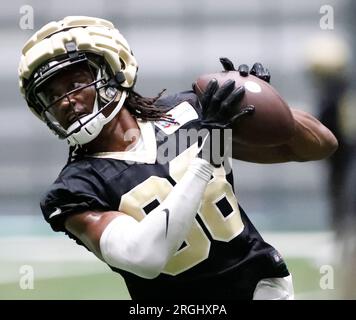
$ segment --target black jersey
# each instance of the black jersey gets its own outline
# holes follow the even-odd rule
[[[157,278],[148,280],[139,277],[131,273],[111,267],[123,276],[132,299],[149,298],[171,299],[182,298],[201,298],[250,299],[257,282],[264,278],[289,276],[286,265],[278,252],[263,240],[238,203],[234,192],[232,172],[228,172],[223,168],[217,168],[214,172],[205,192],[203,200],[189,235],[175,255],[170,260],[163,271]],[[196,142],[193,138],[183,142],[181,133],[198,127],[201,115],[195,94],[189,91],[162,98],[156,104],[164,106],[176,106],[170,112],[178,123],[163,122],[147,122],[141,132],[149,154],[147,162],[139,158],[117,158],[115,154],[106,153],[87,157],[71,163],[64,168],[41,202],[41,206],[45,219],[55,231],[65,231],[64,222],[68,215],[88,210],[105,211],[120,211],[130,215],[139,221],[162,202],[182,176],[197,152]]]

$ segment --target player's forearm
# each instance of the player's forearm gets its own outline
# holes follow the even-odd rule
[[[290,153],[289,157],[291,161],[306,161],[319,160],[327,157],[334,153],[338,146],[337,140],[331,131],[327,128],[315,118],[309,114],[300,110],[293,109],[292,111],[295,121],[295,132],[293,136],[286,145]]]
[[[294,118],[294,128],[293,136],[289,137],[288,141],[280,145],[270,147],[249,145],[242,144],[233,140],[233,150],[232,154],[234,158],[239,160],[257,163],[279,163],[293,161],[306,161],[319,160],[329,156],[338,148],[338,143],[335,137],[330,130],[309,114],[300,110],[292,109],[292,114]]]
[[[205,161],[197,158],[182,178],[163,202],[143,219],[139,222],[127,215],[122,215],[113,220],[105,229],[100,240],[100,248],[102,256],[109,265],[128,271],[145,278],[153,278],[159,275],[169,260],[180,247],[190,230],[206,187],[210,179],[213,169],[211,165]]]

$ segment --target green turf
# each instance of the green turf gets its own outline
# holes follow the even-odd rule
[[[103,299],[130,299],[130,298],[125,285],[121,277],[112,273],[105,273],[103,274],[97,274],[81,276],[37,280],[34,284],[34,288],[25,290],[21,289],[18,283],[4,284],[0,285],[0,299],[35,299],[48,299],[50,300],[54,299],[59,300],[66,299],[70,300]]]
[[[293,283],[296,296],[297,299],[337,299],[342,289],[340,286],[341,284],[340,273],[336,271],[334,274],[334,289],[322,289],[320,285],[320,281],[324,274],[320,273],[319,267],[312,261],[307,259],[297,258],[287,258],[286,260],[289,270],[293,277]]]
[[[130,299],[129,295],[124,282],[120,276],[108,270],[107,272],[98,273],[94,273],[90,275],[74,276],[65,276],[48,279],[35,279],[33,290],[24,290],[20,288],[19,283],[10,283],[0,284],[0,299],[69,299],[67,300],[79,299],[83,300],[88,299]],[[296,298],[309,299],[328,299],[335,293],[328,290],[321,290],[319,283],[321,276],[319,269],[312,261],[300,258],[288,258],[287,262],[289,269],[293,276]],[[65,275],[65,269],[74,267],[68,262],[61,265]]]
[[[296,293],[299,293],[309,291],[314,291],[319,289],[319,283],[320,275],[319,270],[315,267],[313,263],[305,259],[295,258],[290,258],[285,260],[288,266],[289,270],[293,277],[294,289]]]

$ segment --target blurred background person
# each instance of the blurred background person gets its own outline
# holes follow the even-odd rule
[[[313,39],[308,48],[308,67],[314,82],[319,115],[319,120],[331,130],[337,138],[339,143],[339,149],[327,160],[328,168],[328,198],[330,202],[330,219],[332,229],[335,234],[335,260],[337,271],[340,275],[338,285],[340,298],[347,299],[356,299],[355,281],[356,277],[356,103],[354,65],[351,58],[354,51],[354,41],[348,41],[339,35],[327,33]],[[354,30],[356,29],[354,23],[350,23]],[[350,13],[352,8],[356,6],[351,4]]]
[[[340,263],[340,270],[344,269],[342,298],[347,299],[356,299],[356,289],[355,285],[356,273],[356,148],[354,148],[352,154],[348,174],[345,180],[345,187],[343,195],[343,201],[345,213],[345,226],[343,238],[343,251],[342,259]]]
[[[331,224],[332,228],[335,232],[337,238],[341,237],[345,228],[346,216],[346,212],[344,208],[344,202],[345,183],[352,158],[353,142],[350,138],[346,128],[347,115],[348,109],[352,107],[347,99],[347,95],[350,89],[350,47],[342,38],[329,33],[323,34],[311,39],[307,52],[308,67],[312,77],[315,89],[318,118],[322,123],[332,131],[337,138],[339,143],[339,148],[332,156],[327,159],[328,169],[328,196],[331,204],[330,208]]]

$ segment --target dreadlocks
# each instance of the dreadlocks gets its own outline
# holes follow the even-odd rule
[[[163,118],[168,120],[171,119],[169,116],[167,118],[166,112],[173,107],[166,108],[155,106],[155,102],[162,96],[166,89],[163,89],[157,96],[153,98],[144,97],[134,91],[131,91],[128,97],[125,102],[125,106],[132,115],[139,119],[146,121],[155,121],[159,120]]]
[[[161,106],[155,106],[156,101],[159,99],[166,90],[167,89],[163,89],[157,96],[152,98],[148,97],[144,97],[136,92],[132,90],[129,95],[125,101],[125,106],[132,115],[138,119],[145,121],[154,121],[163,120],[169,122],[175,123],[174,119],[171,118],[171,116],[165,113],[174,107],[174,106],[165,107]],[[67,162],[67,165],[76,160],[80,160],[84,157],[86,153],[86,148],[83,146],[78,145],[69,147],[69,154]]]

